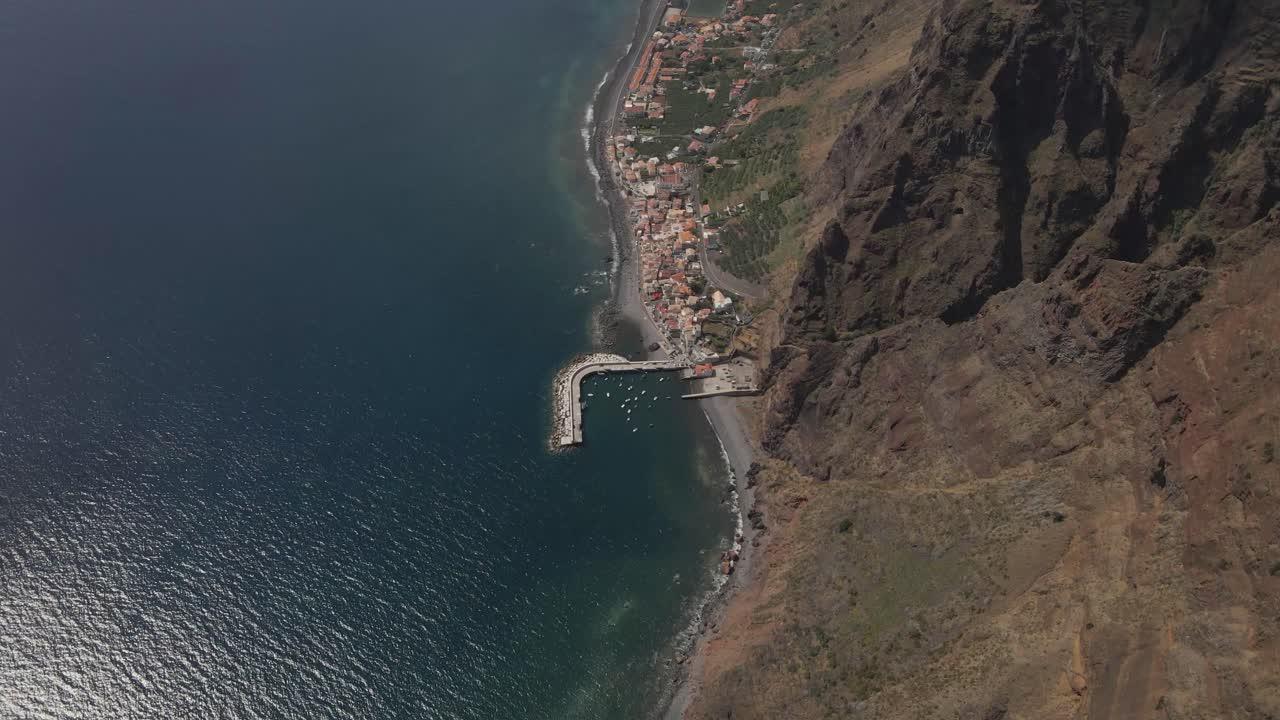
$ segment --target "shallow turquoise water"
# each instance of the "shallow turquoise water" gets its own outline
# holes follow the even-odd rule
[[[713,560],[730,530],[723,465],[704,421],[693,406],[665,398],[632,415],[593,403],[584,448],[561,456],[546,452],[549,383],[558,364],[591,346],[589,317],[609,291],[600,273],[609,245],[583,160],[579,126],[590,92],[625,40],[634,8],[622,0],[459,3],[363,2],[90,3],[51,0],[0,7],[0,120],[6,160],[0,170],[0,362],[0,568],[0,716],[27,718],[492,718],[641,717],[667,682],[662,660],[711,578]],[[654,392],[674,384],[650,378],[612,381]]]

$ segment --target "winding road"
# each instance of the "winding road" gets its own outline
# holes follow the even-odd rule
[[[704,273],[711,284],[717,287],[750,299],[761,299],[767,296],[767,289],[762,285],[739,278],[717,266],[707,245],[705,227],[701,218],[701,209],[702,203],[699,190],[701,179],[701,171],[692,185],[692,191],[694,206],[698,214],[698,218],[700,234],[700,249]]]

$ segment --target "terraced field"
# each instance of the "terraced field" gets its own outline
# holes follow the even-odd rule
[[[797,203],[791,201],[800,194],[801,186],[797,176],[788,175],[768,191],[748,202],[740,213],[726,220],[720,228],[720,242],[725,255],[718,261],[729,273],[759,283],[771,269],[767,259],[778,245],[793,220],[788,214],[797,210]]]

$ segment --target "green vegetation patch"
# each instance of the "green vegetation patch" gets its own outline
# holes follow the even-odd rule
[[[707,199],[713,208],[720,210],[735,196],[761,180],[769,178],[795,166],[799,147],[793,141],[782,144],[765,148],[760,153],[738,160],[737,165],[723,167],[712,173],[706,174],[703,189]]]
[[[744,15],[750,15],[759,17],[771,13],[783,13],[796,3],[783,0],[749,0],[744,6]]]
[[[801,190],[801,184],[796,174],[792,173],[747,204],[744,209],[726,221],[720,229],[720,243],[725,253],[720,263],[732,274],[755,281],[760,281],[769,270],[767,258],[781,240],[783,231],[791,222],[786,210],[795,208],[797,204],[784,205],[790,200],[798,196]]]
[[[782,86],[782,78],[777,74],[772,74],[764,77],[752,84],[748,89],[745,95],[745,99],[776,97],[781,92]]]
[[[790,52],[780,54],[777,59],[777,71],[780,85],[787,87],[798,88],[823,75],[834,74],[837,68],[837,59],[832,48],[816,52]]]
[[[708,343],[717,352],[722,352],[726,351],[732,339],[734,332],[734,327],[724,322],[712,319],[709,319],[702,323],[702,331]]]
[[[690,17],[720,17],[724,12],[726,8],[726,2],[723,0],[690,0],[686,14]]]
[[[662,136],[660,137],[637,141],[633,146],[636,150],[639,158],[646,159],[652,157],[666,158],[667,154],[672,152],[673,148],[679,148],[682,155],[687,143],[683,138]]]
[[[708,125],[718,126],[727,120],[731,115],[728,99],[732,84],[728,73],[718,72],[705,78],[706,87],[714,87],[717,91],[715,100],[709,102],[707,94],[698,91],[697,83],[691,83],[687,88],[681,83],[669,83],[666,96],[667,107],[664,120],[656,122],[655,126],[662,134],[681,135],[689,135],[696,128]]]
[[[706,175],[702,187],[704,195],[713,208],[720,209],[737,194],[753,185],[759,186],[760,180],[775,177],[791,170],[798,160],[799,132],[804,124],[807,113],[803,107],[790,106],[769,111],[758,118],[737,136],[716,146],[713,152],[723,159],[738,164],[728,165]]]

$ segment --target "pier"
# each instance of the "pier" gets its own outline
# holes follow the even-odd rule
[[[562,370],[556,377],[554,389],[556,398],[554,443],[561,447],[580,444],[583,440],[582,398],[581,383],[588,376],[600,373],[620,373],[685,370],[691,366],[688,362],[676,360],[660,360],[630,361],[619,355],[598,353],[581,357]]]

